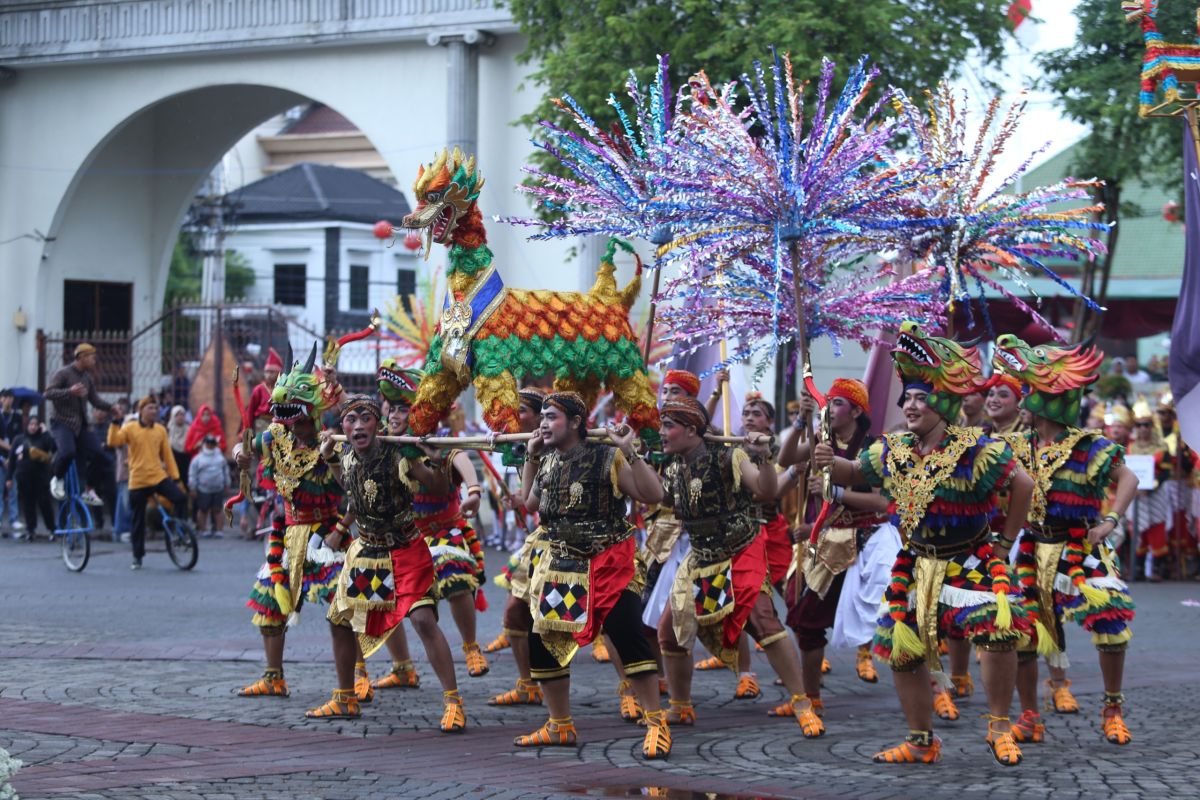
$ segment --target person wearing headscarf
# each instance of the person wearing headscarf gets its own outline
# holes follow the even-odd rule
[[[196,414],[188,429],[185,441],[184,450],[189,457],[193,457],[198,454],[204,443],[205,437],[210,436],[216,438],[219,451],[223,453],[226,446],[223,425],[211,407],[207,404],[202,404]]]
[[[182,475],[187,476],[190,463],[190,455],[188,451],[187,443],[190,426],[187,417],[187,409],[181,405],[175,405],[171,409],[165,426],[171,450]]]

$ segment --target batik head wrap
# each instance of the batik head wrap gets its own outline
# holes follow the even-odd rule
[[[579,429],[580,436],[586,438],[587,430],[588,408],[582,397],[578,393],[569,391],[557,391],[546,395],[543,401],[543,408],[550,406],[562,411],[568,418],[577,417],[581,418]]]
[[[660,408],[660,417],[668,419],[678,424],[695,428],[699,434],[703,434],[708,428],[710,421],[705,407],[692,397],[671,399]]]
[[[519,390],[518,394],[521,402],[527,403],[534,413],[540,413],[546,396],[545,391],[539,387],[529,386]]]
[[[345,399],[341,407],[340,418],[344,419],[349,414],[353,412],[358,413],[369,412],[374,415],[377,420],[382,419],[381,407],[379,403],[373,396],[364,394],[354,394]]]

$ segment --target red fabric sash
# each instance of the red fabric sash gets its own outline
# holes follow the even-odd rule
[[[401,623],[408,614],[413,604],[425,597],[435,580],[431,553],[423,538],[419,538],[405,547],[391,550],[395,591],[395,607],[391,610],[369,610],[367,617],[366,634],[375,637],[380,637]]]
[[[736,648],[742,631],[757,601],[764,579],[767,574],[767,537],[760,534],[748,545],[732,557],[732,579],[734,595],[734,610],[723,620],[723,644],[729,648]]]
[[[589,562],[589,583],[587,605],[587,621],[585,627],[573,636],[581,646],[588,644],[600,635],[604,621],[634,577],[636,549],[635,540],[631,537],[592,557]]]
[[[784,579],[791,564],[793,553],[793,545],[786,518],[782,514],[778,514],[763,525],[759,538],[765,538],[766,557],[771,584],[776,584]]]

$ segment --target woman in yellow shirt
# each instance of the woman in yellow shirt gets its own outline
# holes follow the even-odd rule
[[[187,497],[179,487],[180,473],[171,449],[166,428],[157,422],[159,409],[157,402],[151,395],[138,402],[138,419],[120,426],[114,421],[110,426],[107,437],[108,446],[112,448],[128,447],[129,494],[132,522],[131,542],[133,555],[131,569],[141,569],[145,550],[145,515],[147,502],[153,494],[163,495],[170,501],[178,516],[187,519]]]

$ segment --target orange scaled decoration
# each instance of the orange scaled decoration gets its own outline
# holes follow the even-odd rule
[[[456,148],[453,153],[444,150],[432,164],[420,168],[414,187],[417,209],[402,221],[405,228],[427,231],[426,252],[436,242],[449,247],[448,289],[409,420],[414,434],[429,434],[466,385],[473,383],[488,426],[499,432],[518,432],[518,386],[523,378],[553,374],[555,389],[576,391],[592,406],[603,388],[613,393],[617,404],[645,441],[657,442],[658,414],[638,339],[629,322],[629,311],[640,288],[641,263],[633,280],[623,289],[616,287],[613,254],[620,242],[612,239],[588,293],[506,288],[494,264],[477,202],[483,183],[473,157],[467,158]]]

